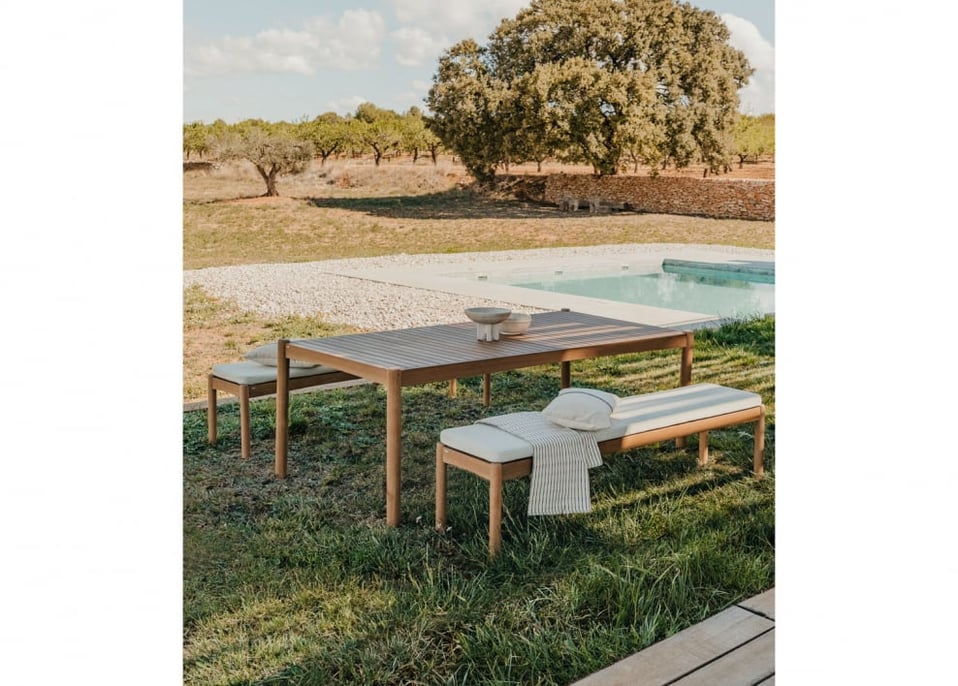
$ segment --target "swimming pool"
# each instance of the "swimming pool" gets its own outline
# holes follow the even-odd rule
[[[616,272],[606,271],[596,273],[556,270],[552,272],[511,278],[500,282],[518,287],[684,311],[702,313],[724,318],[740,318],[774,313],[774,268],[743,268],[727,265],[676,260],[664,260],[659,269],[638,273],[625,266]]]

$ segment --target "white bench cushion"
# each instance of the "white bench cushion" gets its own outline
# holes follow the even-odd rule
[[[599,442],[705,418],[761,406],[762,400],[759,394],[713,384],[694,384],[674,389],[620,398],[608,428],[598,430],[593,433]],[[532,446],[524,440],[490,425],[475,424],[442,430],[439,441],[446,446],[491,462],[504,463],[533,456]]]
[[[255,362],[238,362],[213,365],[212,375],[231,382],[243,385],[253,385],[277,380],[277,368],[268,366]],[[333,368],[324,366],[315,366],[307,368],[298,368],[290,367],[289,372],[290,378],[298,378],[316,376],[337,371]]]

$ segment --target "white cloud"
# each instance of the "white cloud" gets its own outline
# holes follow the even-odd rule
[[[428,109],[423,101],[424,97],[427,93],[432,84],[427,81],[417,79],[410,82],[410,88],[404,92],[398,93],[395,99],[397,105],[400,105],[403,111],[414,105],[423,111]]]
[[[392,33],[391,37],[396,45],[395,57],[398,64],[405,67],[417,67],[432,63],[437,57],[449,44],[444,36],[436,35],[418,27],[404,27]]]
[[[351,70],[375,66],[386,34],[385,21],[379,13],[363,10],[346,10],[336,22],[326,17],[315,17],[306,21],[301,29],[272,29],[261,31],[253,36],[225,37],[212,44],[189,48],[185,51],[185,71],[188,76],[205,76],[249,72],[293,73],[309,75],[324,67]]]
[[[503,19],[514,17],[521,8],[529,4],[528,0],[490,0],[480,3],[470,0],[392,0],[396,15],[402,26],[391,34],[397,47],[396,58],[400,65],[409,67],[425,65],[436,61],[443,50],[466,38],[473,38],[480,44],[486,43],[489,35]]]
[[[485,43],[488,35],[503,18],[513,18],[521,8],[529,5],[529,0],[487,0],[483,2],[472,0],[391,0],[400,23],[414,25],[433,34],[444,34],[451,39],[450,44],[468,37],[474,38],[479,44]]]
[[[748,85],[740,91],[740,109],[745,113],[755,115],[774,112],[775,93],[775,49],[759,32],[755,25],[744,19],[728,13],[720,16],[728,27],[731,35],[729,42],[732,46],[742,51],[755,71],[751,77]]]

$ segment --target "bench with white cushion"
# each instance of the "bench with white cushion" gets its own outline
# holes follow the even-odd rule
[[[207,405],[208,433],[209,444],[215,443],[217,436],[217,391],[227,392],[239,397],[240,409],[241,453],[243,459],[249,459],[251,442],[250,427],[250,399],[275,394],[277,385],[277,367],[251,361],[237,362],[214,365],[208,377],[208,401]],[[358,377],[326,366],[297,367],[289,365],[289,390],[295,390],[320,386],[354,379]]]
[[[699,465],[705,465],[708,459],[708,431],[755,421],[753,464],[754,475],[761,477],[764,472],[765,407],[759,394],[718,385],[702,383],[657,392],[620,398],[609,418],[610,425],[594,432],[601,453],[607,454],[673,439],[683,439],[690,434],[699,433]],[[489,553],[494,556],[501,548],[502,489],[505,481],[529,475],[532,470],[533,446],[522,438],[487,424],[474,424],[442,430],[437,446],[436,461],[436,528],[441,531],[446,529],[447,467],[453,466],[475,474],[489,482]]]

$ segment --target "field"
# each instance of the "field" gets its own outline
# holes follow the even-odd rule
[[[561,213],[553,206],[518,200],[510,192],[474,193],[464,169],[445,157],[436,165],[425,159],[387,162],[377,169],[369,160],[317,162],[301,176],[280,178],[280,197],[261,197],[266,187],[250,164],[233,162],[210,172],[188,172],[183,177],[183,263],[185,269],[276,262],[296,262],[402,253],[442,253],[629,243],[693,243],[729,245],[770,249],[774,247],[774,223],[618,212],[595,215]],[[184,291],[184,402],[205,399],[205,377],[213,364],[238,360],[246,349],[281,336],[326,335],[347,330],[307,318],[262,319],[236,309],[230,302],[214,301],[201,292]],[[728,178],[773,178],[774,164],[762,163],[733,169]],[[588,169],[545,165],[542,173],[560,171],[588,173]],[[534,165],[511,169],[528,175],[530,182],[537,180]],[[701,177],[701,169],[693,168],[680,173]]]

